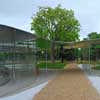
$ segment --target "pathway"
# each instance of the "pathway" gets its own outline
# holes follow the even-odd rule
[[[67,69],[65,70],[53,80],[49,82],[49,84],[36,95],[33,99],[34,100],[100,100],[100,96],[96,90],[91,84],[89,80],[88,80],[86,76],[81,69],[78,68],[76,64],[72,63],[73,64],[69,64]]]

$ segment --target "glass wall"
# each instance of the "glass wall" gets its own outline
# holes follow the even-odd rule
[[[9,43],[10,42],[4,41],[0,41],[0,85],[2,85],[6,83],[10,80],[16,81],[16,80],[30,76],[34,75],[32,76],[34,77],[35,61],[36,61],[35,58],[36,57],[35,52],[35,42],[29,41],[16,41],[18,42],[14,41]]]

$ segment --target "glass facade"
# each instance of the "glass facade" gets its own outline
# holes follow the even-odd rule
[[[23,31],[13,28],[4,26],[0,26],[0,85],[2,85],[6,83],[10,80],[14,80],[14,81],[23,76],[28,77],[26,76],[30,74],[34,76],[35,62],[36,61],[35,58],[36,54],[35,56],[35,41],[31,41],[34,40],[35,40],[35,39],[34,35],[31,34],[27,32]]]

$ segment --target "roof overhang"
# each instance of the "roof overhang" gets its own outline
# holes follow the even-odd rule
[[[93,45],[95,45],[100,44],[100,39],[93,39],[91,40],[87,40],[76,42],[64,43],[64,47],[69,49],[74,48],[88,48],[92,46]]]
[[[100,44],[100,39],[93,39],[89,40],[80,41],[74,42],[76,41],[70,42],[66,42],[60,41],[56,41],[56,45],[57,44],[65,46],[63,47],[67,49],[78,48],[88,48],[92,46],[93,45],[95,45]]]
[[[4,42],[2,41],[6,42],[4,41],[9,42],[18,41],[31,40],[35,40],[36,39],[36,35],[32,34],[32,33],[21,30],[16,28],[4,25],[0,25],[0,42]]]

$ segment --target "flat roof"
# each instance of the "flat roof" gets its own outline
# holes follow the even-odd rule
[[[76,41],[77,42],[74,41],[70,42],[58,41],[54,41],[55,44],[58,45],[62,45],[65,46],[63,47],[67,49],[78,48],[88,48],[92,46],[99,45],[100,45],[100,39],[90,39],[90,40]],[[42,38],[39,39],[43,39],[45,43],[49,43],[46,41],[52,42],[51,40],[47,40]],[[38,38],[37,37],[37,39],[38,39]]]
[[[87,48],[93,46],[91,45],[95,45],[100,44],[100,39],[89,39],[91,40],[86,40],[74,42],[63,42],[61,43],[65,46],[63,47],[69,49],[74,48]]]

